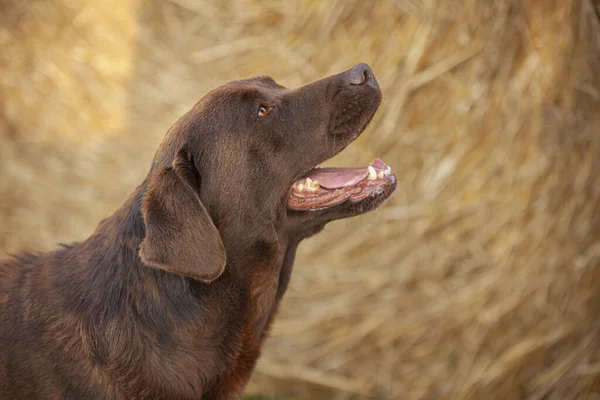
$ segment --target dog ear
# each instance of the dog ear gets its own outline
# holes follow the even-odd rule
[[[146,235],[140,246],[140,258],[146,264],[172,273],[189,277],[204,282],[210,282],[218,278],[224,270],[226,262],[226,252],[220,235],[198,195],[195,187],[199,187],[199,175],[186,150],[182,149],[177,154],[171,166],[158,169],[151,174],[142,203],[142,212],[146,228]]]

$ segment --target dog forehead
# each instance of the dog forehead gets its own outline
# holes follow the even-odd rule
[[[207,104],[218,104],[222,106],[231,106],[247,102],[251,102],[265,97],[265,91],[253,85],[228,83],[215,89],[204,99]]]
[[[212,109],[234,108],[243,109],[249,105],[256,106],[260,103],[268,104],[273,103],[278,103],[285,95],[288,90],[283,88],[267,86],[258,81],[234,81],[221,86],[208,93],[199,103],[205,108]]]

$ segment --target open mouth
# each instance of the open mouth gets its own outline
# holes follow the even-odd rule
[[[375,159],[369,166],[354,168],[315,168],[293,183],[288,200],[288,208],[295,210],[319,210],[337,205],[349,200],[355,203],[359,202],[369,197],[375,197],[383,194],[387,186],[395,184],[396,177],[391,173],[391,168],[380,159]]]

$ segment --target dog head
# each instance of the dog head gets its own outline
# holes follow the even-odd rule
[[[172,126],[157,152],[146,183],[142,210],[147,232],[139,253],[143,261],[150,265],[207,282],[216,279],[223,271],[228,246],[246,246],[262,235],[284,235],[283,239],[304,238],[321,229],[327,222],[367,212],[380,206],[396,189],[396,180],[389,167],[378,159],[364,168],[318,168],[319,164],[336,155],[361,134],[381,104],[382,93],[371,69],[365,64],[358,64],[350,69],[294,89],[287,89],[266,76],[230,82],[209,92]]]

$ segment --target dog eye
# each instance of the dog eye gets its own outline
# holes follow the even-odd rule
[[[273,106],[260,105],[258,110],[258,114],[257,115],[259,119],[261,119],[269,115],[270,111],[272,110]]]

